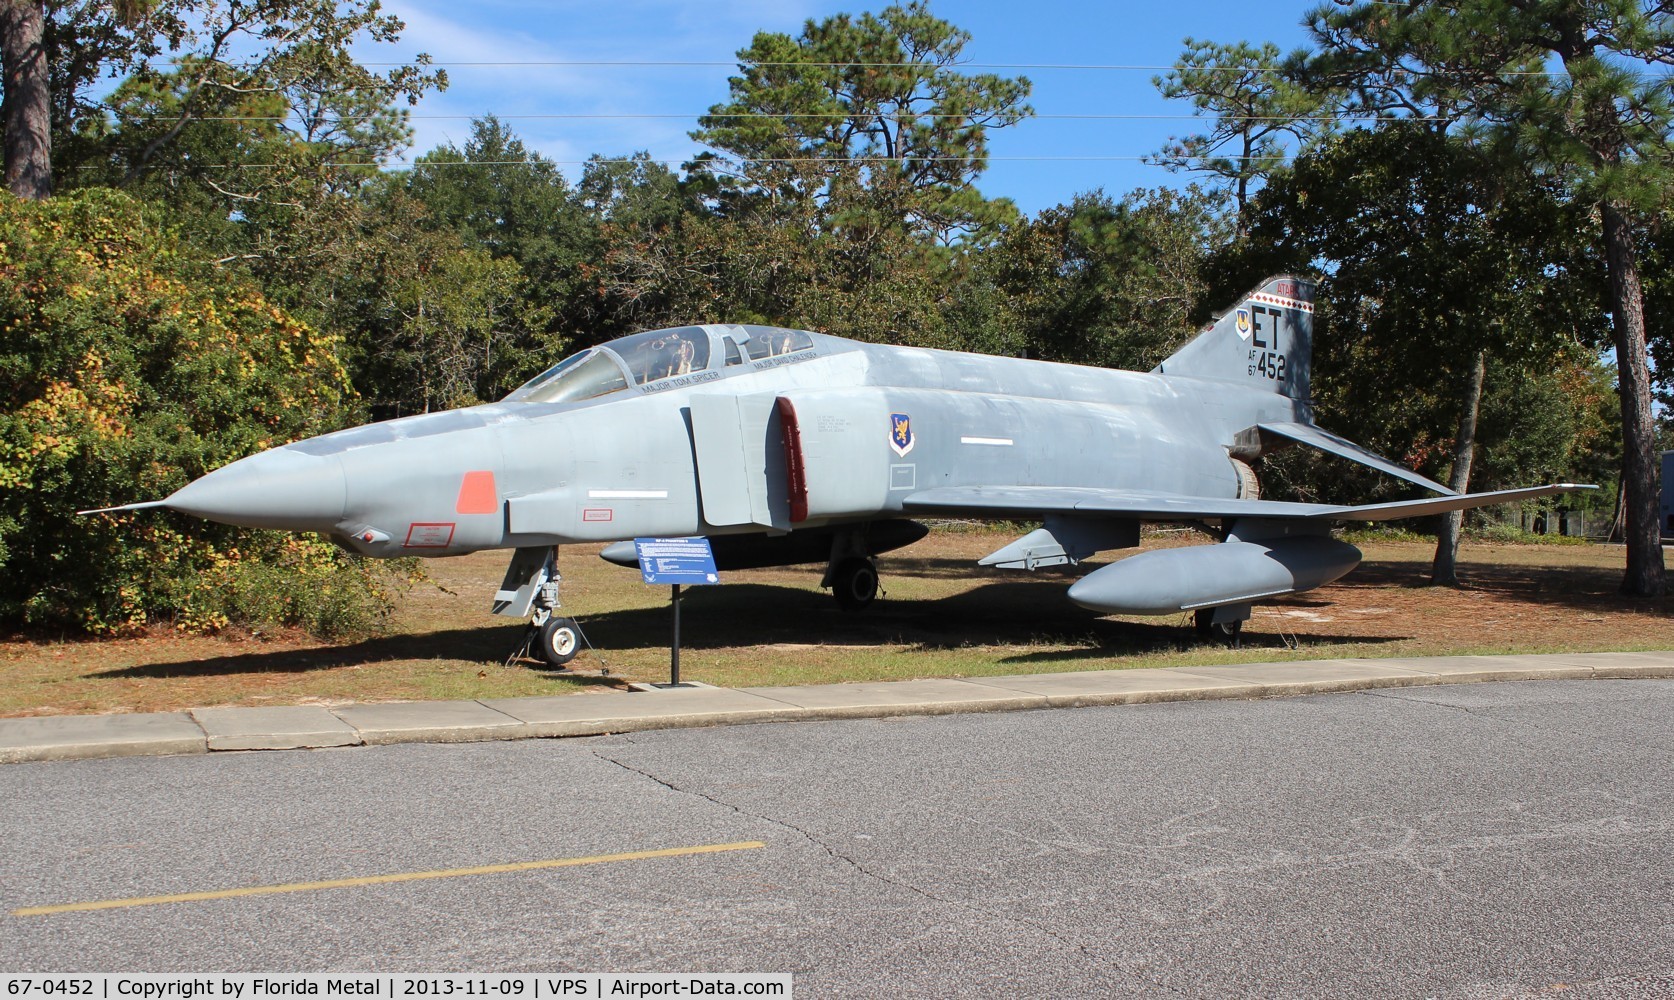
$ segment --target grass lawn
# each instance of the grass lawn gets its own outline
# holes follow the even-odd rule
[[[982,569],[974,561],[1013,537],[990,531],[938,530],[923,542],[879,560],[885,596],[864,613],[846,614],[817,586],[822,566],[791,567],[726,573],[721,586],[686,588],[683,604],[682,679],[734,686],[988,675],[1291,659],[1674,648],[1674,616],[1667,601],[1633,601],[1615,595],[1624,556],[1620,547],[1467,543],[1461,550],[1462,591],[1425,586],[1433,546],[1420,542],[1362,542],[1367,562],[1335,585],[1258,607],[1238,651],[1199,644],[1187,618],[1108,618],[1077,608],[1063,594],[1069,583],[1093,567],[1030,573]],[[433,581],[408,593],[386,635],[342,644],[323,644],[298,635],[192,637],[163,630],[111,641],[16,635],[0,644],[0,660],[9,682],[0,693],[0,716],[159,710],[228,705],[274,705],[587,693],[634,680],[667,680],[671,626],[668,588],[643,586],[637,572],[602,562],[595,547],[576,546],[563,551],[564,610],[579,619],[594,649],[581,654],[572,675],[505,660],[521,643],[524,625],[486,613],[509,554],[492,552],[429,563]],[[1202,541],[1202,536],[1182,531],[1147,537],[1146,548]]]

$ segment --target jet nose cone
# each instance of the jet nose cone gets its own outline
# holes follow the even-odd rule
[[[170,508],[206,519],[234,525],[304,531],[329,531],[344,516],[347,492],[345,473],[337,456],[311,456],[287,448],[278,448],[234,462],[187,485],[163,502]]]

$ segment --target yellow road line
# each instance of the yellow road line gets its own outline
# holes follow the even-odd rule
[[[267,886],[256,886],[222,890],[19,908],[10,912],[14,916],[28,916],[143,906],[363,886],[420,880],[507,873],[638,860],[687,856],[762,848],[766,843],[752,841],[632,852],[584,857],[523,862],[443,870],[392,874]]]

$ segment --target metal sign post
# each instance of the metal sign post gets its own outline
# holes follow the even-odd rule
[[[681,687],[679,671],[680,637],[680,587],[684,584],[700,585],[719,584],[719,580],[709,540],[703,537],[683,538],[635,538],[635,547],[644,582],[651,585],[670,584],[673,613],[673,638],[671,648],[671,679],[667,687]]]
[[[673,632],[671,650],[671,670],[670,687],[677,687],[681,685],[679,673],[680,633],[680,584],[672,584]]]

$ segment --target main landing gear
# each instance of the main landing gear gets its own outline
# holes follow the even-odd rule
[[[833,566],[829,575],[831,588],[839,607],[850,612],[862,610],[874,601],[879,591],[879,580],[875,561],[868,557],[848,557]]]
[[[833,535],[828,566],[820,586],[830,588],[840,608],[848,612],[860,611],[873,603],[879,592],[879,581],[876,561],[868,542],[869,525],[839,529]]]
[[[1249,607],[1244,605],[1197,609],[1194,614],[1194,623],[1197,634],[1206,639],[1223,643],[1231,648],[1240,648],[1242,625],[1250,615]]]

